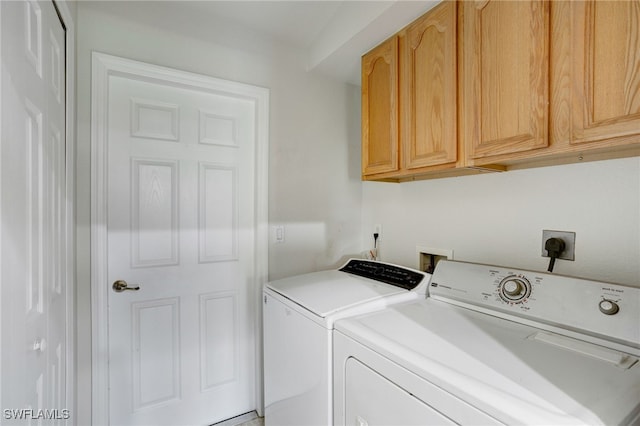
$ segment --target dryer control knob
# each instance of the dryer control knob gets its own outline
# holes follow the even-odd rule
[[[619,310],[619,307],[617,303],[610,300],[605,299],[599,302],[599,310],[604,314],[608,315],[612,315],[616,314]]]
[[[510,296],[516,296],[520,295],[521,292],[523,292],[524,288],[523,282],[517,279],[510,279],[504,283],[503,288],[504,293]]]
[[[531,285],[525,277],[521,275],[511,275],[504,278],[500,283],[498,287],[498,293],[502,300],[510,304],[517,304],[525,302],[531,294]]]

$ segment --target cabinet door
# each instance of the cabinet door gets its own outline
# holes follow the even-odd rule
[[[404,167],[408,169],[451,163],[457,161],[456,76],[456,1],[448,1],[441,4],[408,27],[401,41],[401,100],[403,153]]]
[[[572,143],[580,143],[628,136],[640,135],[640,1],[603,1],[571,2],[573,20],[574,90],[572,102],[573,110],[573,126]]]
[[[398,37],[394,36],[362,57],[362,174],[366,176],[379,173],[398,171]]]
[[[548,146],[548,87],[549,3],[545,1],[486,1],[465,1],[462,5],[462,37],[463,49],[461,73],[462,135],[466,144],[468,161],[473,165],[475,160],[497,155],[527,151]]]

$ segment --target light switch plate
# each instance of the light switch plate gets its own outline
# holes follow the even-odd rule
[[[277,225],[273,227],[274,241],[277,244],[286,242],[285,241],[285,227],[282,225]]]

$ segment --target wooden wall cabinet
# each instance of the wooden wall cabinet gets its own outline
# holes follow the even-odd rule
[[[455,1],[445,1],[411,24],[385,43],[362,57],[362,124],[363,158],[362,171],[363,179],[385,180],[401,180],[412,175],[455,168],[458,159],[457,138],[456,28],[457,22]],[[383,61],[383,57],[392,58],[391,49],[396,46],[399,50],[397,67],[393,69],[391,60]],[[384,124],[376,123],[376,117],[381,117],[390,115],[392,121]],[[382,98],[379,113],[374,109],[375,97]],[[389,73],[396,70],[395,80]]]
[[[573,116],[571,143],[582,145],[582,150],[589,143],[617,138],[635,138],[637,144],[640,133],[640,1],[605,1],[571,2],[570,7],[573,31],[571,35],[573,64],[572,108]]]
[[[461,56],[461,139],[466,144],[467,165],[472,166],[483,163],[479,159],[493,156],[534,150],[548,145],[549,89],[549,1],[511,1],[491,0],[482,2],[472,1],[462,1]]]
[[[399,167],[398,158],[399,131],[398,92],[398,37],[394,36],[365,55],[362,60],[362,164],[362,173],[363,177],[371,175],[397,171]]]
[[[501,170],[640,155],[640,0],[623,1],[470,0],[443,2],[390,39],[363,57],[362,101],[363,179],[398,181],[465,174],[489,170]]]
[[[456,70],[457,63],[456,40],[456,3],[451,1],[443,3],[407,27],[401,34],[401,58],[400,62],[401,131],[403,168],[413,170],[436,166],[453,168],[458,158],[457,145],[457,93]]]
[[[461,141],[466,145],[466,166],[503,165],[506,169],[619,157],[640,154],[640,1],[547,1],[533,0],[517,2],[492,0],[487,2],[463,2],[461,31],[460,66]]]

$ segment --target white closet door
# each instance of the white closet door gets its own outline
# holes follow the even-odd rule
[[[37,424],[53,419],[64,420],[73,414],[67,411],[66,357],[68,340],[66,334],[67,292],[70,288],[65,275],[66,257],[66,230],[65,97],[65,31],[52,1],[0,1],[1,29],[1,153],[1,249],[0,253],[1,277],[0,293],[1,305],[1,404],[3,420],[8,423]]]

